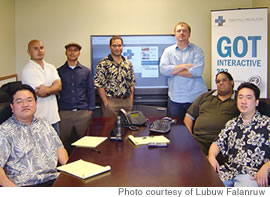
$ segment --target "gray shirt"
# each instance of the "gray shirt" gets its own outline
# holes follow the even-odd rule
[[[63,147],[62,142],[53,128],[46,120],[39,118],[33,118],[32,122],[29,126],[18,121],[14,115],[0,125],[0,165],[4,170],[8,178],[14,183],[19,186],[33,185],[43,183],[57,178],[58,174],[56,170],[58,159],[57,151]]]

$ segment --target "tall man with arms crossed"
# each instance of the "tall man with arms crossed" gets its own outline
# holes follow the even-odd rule
[[[70,43],[65,46],[66,50],[67,61],[59,69],[58,67],[58,72],[62,82],[62,89],[60,93],[58,101],[60,112],[61,121],[60,122],[60,137],[65,147],[68,151],[70,155],[73,148],[71,144],[83,136],[90,123],[93,112],[95,108],[95,92],[93,78],[89,68],[82,65],[78,60],[80,54],[81,46],[76,43]]]
[[[13,114],[9,119],[0,125],[0,185],[5,186],[51,186],[59,174],[56,169],[57,163],[64,164],[68,161],[68,156],[66,151],[63,146],[61,141],[51,125],[46,119],[34,117],[36,111],[37,99],[35,92],[30,86],[24,84],[16,88],[12,93],[12,97],[10,104]]]
[[[243,187],[267,186],[270,167],[270,117],[262,115],[256,109],[259,103],[260,90],[257,86],[251,83],[245,82],[240,85],[237,90],[237,106],[241,114],[237,117],[227,122],[225,128],[222,129],[217,139],[210,147],[208,157],[209,161],[213,167],[218,173],[225,186],[232,187],[232,186]],[[220,166],[216,159],[219,152],[220,152],[224,155],[229,157],[227,162],[223,165]]]
[[[133,67],[130,61],[121,55],[123,48],[123,41],[121,37],[117,36],[113,36],[110,41],[110,46],[111,54],[106,57],[99,62],[97,66],[94,81],[95,85],[97,88],[98,92],[103,104],[103,112],[104,116],[116,116],[119,110],[123,108],[127,111],[131,111],[133,107],[134,88],[136,84],[134,74]]]
[[[197,98],[188,109],[184,119],[184,123],[199,145],[201,150],[206,155],[208,155],[208,151],[211,144],[217,137],[221,130],[225,125],[227,121],[239,115],[239,111],[237,109],[234,97],[236,96],[233,89],[234,83],[232,76],[227,72],[219,72],[216,76],[216,80],[217,89],[204,93]]]
[[[186,23],[180,22],[175,25],[174,32],[177,43],[165,49],[161,58],[160,65],[160,72],[164,75],[168,76],[168,84],[169,88],[168,93],[169,98],[168,101],[168,116],[174,117],[178,117],[184,119],[186,111],[193,101],[201,94],[207,91],[207,88],[202,77],[202,75],[204,68],[204,54],[201,48],[189,42],[191,30],[190,26]]]
[[[56,69],[54,66],[44,61],[45,51],[44,45],[41,41],[37,40],[33,40],[28,43],[28,49],[27,51],[31,59],[28,62],[23,69],[21,76],[23,84],[27,84],[31,86],[35,91],[37,95],[37,104],[36,117],[45,117],[52,125],[59,134],[59,128],[58,123],[60,119],[58,112],[58,107],[56,98],[55,94],[57,94],[61,89],[61,81]]]

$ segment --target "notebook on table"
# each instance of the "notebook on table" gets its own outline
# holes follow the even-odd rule
[[[86,179],[90,177],[97,176],[95,175],[101,174],[107,172],[111,170],[111,168],[109,165],[105,166],[100,165],[80,159],[80,160],[75,161],[61,166],[57,167],[57,170],[63,171],[67,173],[71,174],[78,177],[82,179]]]
[[[94,148],[96,147],[107,139],[107,137],[90,136],[85,136],[81,138],[80,139],[73,143],[72,144],[73,146],[80,147],[90,148]]]

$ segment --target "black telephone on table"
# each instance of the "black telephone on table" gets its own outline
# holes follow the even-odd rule
[[[123,133],[124,132],[123,127],[126,127],[130,129],[131,130],[135,131],[139,130],[139,127],[137,126],[141,126],[144,125],[147,121],[147,120],[141,111],[137,111],[127,112],[123,109],[120,109],[115,123],[115,127],[110,133],[110,140],[115,141],[122,141],[122,137]]]
[[[125,127],[140,126],[144,125],[147,121],[147,120],[141,111],[135,111],[127,112],[123,109],[120,109],[119,114],[117,114],[121,117],[123,124]]]
[[[162,133],[166,133],[170,131],[171,129],[171,125],[172,123],[176,123],[176,120],[169,117],[165,117],[160,120],[156,120],[150,125],[149,130],[152,132]]]

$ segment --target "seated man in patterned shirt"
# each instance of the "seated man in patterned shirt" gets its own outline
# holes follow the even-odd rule
[[[60,139],[54,129],[48,121],[44,119],[33,117],[36,111],[37,99],[35,92],[29,85],[21,85],[12,91],[12,99],[10,104],[13,114],[9,119],[0,125],[0,186],[50,186],[57,177],[58,173],[56,169],[57,163],[64,164],[68,161],[68,155]]]
[[[106,57],[99,62],[96,68],[94,82],[100,97],[102,101],[103,105],[102,104],[103,115],[107,117],[112,116],[116,116],[121,107],[127,111],[131,111],[133,107],[134,87],[136,84],[134,74],[133,67],[130,61],[121,55],[123,48],[123,41],[121,37],[117,36],[113,36],[110,41],[110,46],[111,54]]]
[[[241,113],[239,116],[227,122],[225,127],[219,135],[217,140],[210,146],[208,157],[210,163],[218,173],[225,186],[231,187],[234,186],[238,187],[243,186],[249,187],[258,186],[268,186],[268,177],[270,166],[270,118],[267,116],[261,115],[256,109],[259,103],[259,99],[260,91],[258,87],[251,83],[245,82],[238,87],[237,94],[237,107]],[[220,166],[216,159],[219,152],[229,157],[227,162],[223,165]]]

